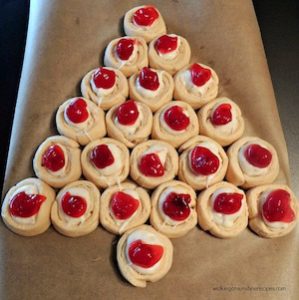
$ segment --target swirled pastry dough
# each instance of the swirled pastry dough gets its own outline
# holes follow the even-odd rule
[[[227,238],[237,236],[247,227],[248,221],[248,211],[245,194],[242,190],[231,184],[226,182],[219,182],[201,192],[198,197],[197,202],[197,207],[198,221],[201,228],[220,238]],[[238,197],[236,199],[231,198],[234,193]],[[234,204],[233,200],[237,200],[239,202]],[[215,205],[219,209],[215,211]],[[237,206],[234,209],[233,204]]]
[[[79,164],[81,151],[80,152],[79,144],[71,139],[61,136],[51,136],[44,141],[38,148],[35,154],[33,161],[33,165],[34,171],[37,177],[44,181],[53,187],[60,188],[64,186],[69,183],[79,179],[81,175],[81,164]]]
[[[200,133],[209,137],[217,141],[220,145],[225,146],[229,145],[241,137],[244,131],[244,120],[242,116],[242,112],[237,104],[231,100],[225,97],[219,98],[204,105],[198,112],[199,129]],[[222,113],[227,114],[221,117],[221,110],[221,109],[225,110]]]
[[[198,122],[197,117],[194,111],[190,105],[184,102],[180,101],[172,101],[162,107],[155,113],[154,118],[152,133],[152,138],[165,141],[169,143],[176,148],[180,146],[185,142],[199,133],[198,126]],[[180,119],[177,115],[172,115],[171,109],[175,107],[175,108],[178,113],[181,117]],[[180,128],[184,122],[189,124],[183,129]],[[169,126],[173,124],[172,128]],[[170,125],[166,121],[170,122]]]
[[[142,225],[126,232],[120,239],[117,245],[117,260],[120,271],[126,280],[136,287],[146,287],[148,281],[151,282],[156,282],[166,275],[172,266],[173,256],[173,246],[170,240],[165,236],[159,233],[150,226],[146,225]],[[134,242],[144,243],[150,246],[157,246],[162,250],[162,254],[159,260],[152,266],[148,268],[142,267],[132,262],[129,254],[130,248]],[[153,257],[151,254],[151,260]]]
[[[91,182],[83,180],[79,180],[66,185],[57,195],[56,200],[53,204],[51,211],[51,219],[53,225],[57,231],[66,236],[73,237],[77,237],[89,234],[96,229],[99,223],[100,197],[100,193],[96,186]]]
[[[264,140],[257,137],[243,137],[231,145],[228,150],[227,153],[229,161],[226,177],[228,181],[236,185],[244,188],[248,188],[260,185],[271,183],[275,180],[278,175],[279,171],[279,164],[278,157],[276,151],[273,146]],[[272,157],[268,166],[263,168],[255,166],[248,162],[245,156],[245,152],[249,145],[258,145],[270,152]],[[259,159],[257,156],[255,157]]]
[[[155,189],[151,197],[152,207],[150,220],[151,224],[156,230],[170,238],[176,238],[187,234],[190,230],[194,228],[197,223],[197,215],[195,209],[196,199],[196,195],[193,189],[183,182],[174,180],[162,184]]]
[[[52,204],[55,199],[55,192],[49,185],[38,179],[34,178],[28,178],[21,181],[16,185],[10,188],[6,195],[2,204],[2,208],[1,215],[4,222],[8,228],[19,235],[28,236],[34,236],[45,232],[49,227],[51,223],[50,220],[50,212]]]
[[[101,200],[100,218],[102,226],[110,232],[117,234],[121,234],[130,229],[137,226],[141,225],[145,223],[149,217],[151,209],[150,199],[148,193],[143,188],[139,187],[133,183],[129,182],[124,182],[119,185],[117,185],[107,188],[102,195]],[[123,200],[128,201],[127,198],[132,201],[137,203],[136,207],[133,207],[137,209],[133,212],[132,207],[135,203],[128,203]],[[124,199],[120,197],[127,197]]]
[[[95,105],[94,103],[86,99],[80,98],[73,98],[64,102],[59,108],[56,115],[56,123],[57,129],[60,134],[70,138],[76,141],[81,145],[85,145],[94,140],[101,138],[106,135],[106,129],[105,118],[103,110]],[[82,122],[73,122],[68,115],[68,109],[78,101],[78,100],[86,104],[86,108],[82,107],[88,115],[87,119]],[[74,109],[78,109],[76,106]],[[81,112],[79,110],[79,115]]]

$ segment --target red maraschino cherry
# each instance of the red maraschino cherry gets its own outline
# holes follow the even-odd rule
[[[228,103],[222,103],[224,104],[220,104],[214,111],[211,117],[211,123],[214,125],[218,126],[227,124],[232,121],[231,105]]]
[[[177,48],[178,42],[178,38],[177,36],[163,35],[157,39],[155,43],[155,47],[156,51],[162,54],[167,54],[176,50]]]
[[[86,200],[82,197],[77,195],[72,195],[68,192],[66,192],[63,196],[61,202],[62,209],[66,215],[75,218],[81,217],[86,212],[87,208],[87,204]]]
[[[128,252],[129,257],[133,264],[143,268],[149,268],[153,266],[158,262],[159,262],[162,257],[164,252],[164,248],[160,245],[147,244],[145,243],[141,240],[137,240],[133,242],[132,242],[129,247]]]
[[[42,156],[42,166],[53,172],[54,172],[58,171],[64,167],[65,163],[65,157],[64,153],[62,149],[59,145],[52,145],[46,149]]]
[[[212,74],[210,69],[202,67],[201,65],[194,63],[196,64],[191,65],[190,69],[191,75],[191,77],[193,84],[199,87],[203,86],[207,81],[211,78]]]
[[[175,105],[166,110],[164,114],[164,119],[167,125],[172,129],[176,131],[180,131],[184,130],[189,126],[190,122],[190,120],[188,116],[184,113],[184,110],[181,106]]]
[[[147,67],[144,67],[141,71],[138,78],[139,78],[139,82],[142,87],[149,90],[154,91],[158,89],[160,85],[158,75],[156,71],[154,71]]]
[[[113,87],[116,81],[116,75],[114,71],[103,67],[100,67],[94,72],[93,77],[93,82],[94,82],[96,87],[99,88],[105,89],[109,89]]]
[[[114,194],[111,199],[110,203],[110,207],[113,213],[116,218],[121,220],[125,220],[131,217],[139,207],[139,201],[130,195],[126,193],[119,191]]]
[[[197,146],[192,150],[191,155],[191,166],[193,171],[198,174],[207,176],[213,174],[218,170],[220,163],[218,157],[207,148],[201,146]]]
[[[136,24],[140,26],[151,26],[154,22],[159,16],[159,14],[155,8],[156,7],[150,6],[145,6],[135,11],[135,12],[133,15],[133,19]]]
[[[265,168],[269,166],[272,160],[272,156],[271,152],[267,149],[258,144],[251,144],[245,149],[244,154],[245,157],[248,162],[252,165],[259,168]]]
[[[172,192],[166,197],[162,207],[163,211],[167,216],[176,221],[183,221],[189,217],[191,210],[189,206],[189,204],[191,201],[191,196],[188,194],[184,194]]]
[[[286,191],[282,189],[278,189],[273,191],[267,196],[266,200],[263,205],[262,210],[263,215],[266,220],[270,222],[284,222],[289,223],[295,220],[296,216],[294,211],[293,210],[290,205],[291,201],[291,197],[289,193]]]
[[[165,171],[164,167],[159,157],[156,153],[151,153],[143,156],[142,157],[140,161],[139,168],[142,174],[146,176],[153,177],[160,177],[164,175]]]
[[[102,169],[107,167],[113,164],[115,160],[112,153],[109,148],[106,144],[102,144],[97,146],[91,151],[90,158],[93,163],[98,169]]]
[[[119,106],[116,111],[116,116],[118,120],[119,123],[123,125],[133,125],[136,121],[139,115],[139,113],[137,105],[135,101],[133,100],[128,100]]]
[[[73,101],[67,106],[66,110],[66,114],[69,120],[74,123],[76,124],[81,123],[87,120],[89,116],[89,113],[87,109],[87,104],[85,100],[81,98],[77,98],[77,99]]]
[[[219,213],[226,214],[233,214],[239,211],[241,207],[242,203],[243,195],[238,193],[219,193],[215,199],[214,204],[214,210]]]
[[[9,207],[10,214],[16,217],[26,218],[31,217],[37,214],[39,211],[42,204],[46,199],[47,198],[43,195],[37,194],[26,194],[25,192],[22,192],[18,193],[10,200]]]
[[[116,48],[116,52],[118,56],[121,60],[128,60],[132,54],[133,53],[135,41],[133,39],[127,38],[121,38],[117,43]]]

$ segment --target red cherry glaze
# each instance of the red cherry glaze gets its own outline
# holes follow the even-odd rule
[[[212,74],[210,69],[205,68],[198,64],[194,64],[190,67],[191,77],[193,84],[199,87],[202,86],[211,78]]]
[[[87,109],[87,105],[86,101],[81,98],[77,98],[77,99],[73,101],[67,106],[66,110],[66,114],[68,118],[71,122],[76,123],[76,124],[81,123],[87,120],[89,116],[89,113]]]
[[[109,89],[113,87],[116,81],[116,75],[114,71],[103,67],[100,67],[94,72],[93,77],[93,81],[95,84],[97,88]]]
[[[248,162],[252,165],[259,168],[265,168],[269,166],[272,160],[272,156],[271,152],[267,149],[257,144],[252,144],[248,146],[244,152],[245,157]]]
[[[177,105],[174,105],[166,110],[164,114],[164,119],[168,126],[172,129],[177,131],[181,131],[186,129],[189,125],[190,124],[190,120],[189,117],[184,114],[184,112],[183,108]]]
[[[81,217],[85,213],[87,208],[87,204],[86,200],[82,197],[77,195],[72,195],[68,192],[66,192],[63,196],[61,202],[62,209],[65,214],[71,217],[76,218]]]
[[[116,48],[116,52],[118,56],[121,60],[128,60],[132,54],[133,53],[135,41],[133,39],[125,38],[121,38],[117,43]]]
[[[159,15],[159,14],[155,8],[156,7],[150,6],[145,6],[147,7],[143,7],[135,11],[135,12],[133,15],[133,19],[136,24],[142,26],[151,26],[156,19],[158,19]]]
[[[116,218],[121,220],[125,220],[131,217],[139,207],[139,201],[130,195],[120,191],[114,194],[110,202],[110,207],[113,213]]]
[[[159,80],[159,78],[157,72],[154,71],[147,67],[144,67],[141,71],[138,78],[139,78],[139,82],[142,87],[146,89],[154,91],[158,89],[160,85]]]
[[[192,150],[191,155],[191,166],[193,171],[198,174],[207,176],[213,174],[218,170],[220,162],[219,161],[218,157],[207,148],[199,146],[197,146]]]
[[[137,240],[133,242],[132,242],[129,247],[128,252],[129,257],[133,264],[143,268],[149,268],[155,265],[162,257],[164,252],[164,248],[160,245],[147,244],[145,243],[141,240]]]
[[[97,146],[91,151],[90,155],[90,159],[93,163],[98,169],[102,169],[107,167],[113,164],[115,160],[112,153],[107,145],[103,144]]]
[[[241,207],[242,203],[243,195],[238,193],[221,193],[219,194],[218,194],[214,202],[214,207],[213,207],[216,212],[224,214],[233,214],[239,211]]]
[[[65,164],[65,158],[64,153],[62,149],[59,145],[53,145],[49,147],[48,147],[44,153],[43,152],[42,161],[42,166],[53,172],[55,172],[63,168]]]
[[[158,155],[154,153],[150,153],[143,156],[140,161],[139,168],[142,174],[146,176],[153,177],[160,177],[164,175],[165,171],[164,167],[162,164]]]
[[[171,192],[166,198],[163,204],[162,208],[164,213],[172,219],[176,221],[183,221],[189,217],[191,211],[190,209],[189,204],[191,202],[191,198],[189,194],[180,194],[173,192]]]
[[[31,217],[37,214],[39,211],[42,204],[46,199],[46,197],[42,195],[38,194],[26,194],[25,192],[21,192],[14,195],[14,196],[10,201],[9,206],[9,210],[10,214],[16,217],[26,218]]]
[[[284,222],[288,223],[292,222],[296,218],[295,213],[291,207],[290,205],[291,201],[291,197],[289,193],[286,191],[282,189],[278,189],[273,191],[267,196],[265,203],[263,204],[262,211],[264,217],[267,221],[272,222]]]
[[[178,42],[178,38],[177,36],[163,35],[157,39],[155,43],[155,47],[156,51],[162,54],[166,54],[172,52],[177,49]]]
[[[211,117],[211,123],[216,126],[228,124],[232,120],[231,105],[228,103],[222,103],[224,104],[220,104],[214,111]]]
[[[133,100],[128,100],[119,106],[116,111],[116,116],[118,120],[119,123],[123,125],[133,125],[136,121],[139,115],[139,113],[137,105],[135,101]]]

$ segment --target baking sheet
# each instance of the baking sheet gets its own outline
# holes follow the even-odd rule
[[[62,237],[51,228],[43,235],[31,238],[20,237],[7,230],[1,221],[0,228],[0,253],[1,257],[0,272],[0,299],[65,299],[72,297],[76,299],[129,299],[133,298],[152,299],[158,298],[187,299],[285,299],[298,299],[298,276],[298,230],[283,238],[268,240],[260,238],[248,230],[236,238],[229,240],[220,240],[196,228],[183,238],[173,240],[175,250],[173,267],[165,278],[143,289],[134,288],[121,278],[115,264],[115,253],[116,237],[100,228],[90,235],[76,239]],[[131,8],[148,2],[141,1],[91,0],[56,0],[40,1],[31,1],[31,6],[28,37],[5,178],[4,193],[19,180],[32,175],[32,157],[37,146],[47,137],[56,133],[54,119],[56,109],[65,100],[80,94],[79,86],[81,78],[89,71],[100,64],[104,48],[110,40],[123,34],[122,23],[124,13]],[[257,135],[276,146],[280,160],[281,170],[278,182],[288,182],[289,172],[287,153],[261,39],[252,4],[250,0],[193,0],[175,0],[171,1],[151,1],[162,12],[169,31],[183,36],[191,43],[192,61],[200,61],[213,67],[220,77],[220,95],[231,97],[240,105],[246,120],[246,135]]]

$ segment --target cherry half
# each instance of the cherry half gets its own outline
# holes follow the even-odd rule
[[[214,202],[214,207],[213,207],[216,212],[224,214],[233,214],[239,211],[242,205],[242,203],[243,195],[238,193],[221,193],[219,194],[218,194]]]
[[[66,110],[66,114],[69,120],[74,123],[76,124],[81,123],[87,120],[89,116],[89,113],[87,109],[87,104],[85,100],[81,98],[77,98],[77,99],[73,101],[67,106]]]
[[[113,213],[116,218],[121,220],[125,220],[131,217],[139,207],[139,201],[130,195],[120,191],[115,193],[114,193],[111,199],[110,203],[110,207]]]
[[[178,45],[178,38],[177,36],[163,35],[157,39],[155,43],[155,47],[156,51],[162,54],[167,54],[176,50]]]
[[[10,201],[9,206],[9,210],[10,214],[16,217],[26,218],[31,217],[37,214],[39,211],[42,204],[46,199],[47,198],[43,195],[37,194],[26,194],[25,192],[21,192],[14,195],[14,196]]]
[[[213,174],[218,170],[220,163],[218,157],[207,148],[201,146],[197,146],[192,150],[191,155],[191,167],[194,172],[198,174],[207,176]]]
[[[125,38],[121,38],[117,43],[116,48],[116,52],[118,56],[121,60],[128,60],[132,54],[133,53],[135,41],[133,39]]]
[[[189,117],[185,114],[184,115],[184,111],[182,107],[177,105],[174,105],[166,110],[164,114],[164,119],[168,126],[172,129],[176,131],[180,131],[184,130],[189,126],[190,122],[190,121]]]
[[[212,74],[210,69],[205,68],[200,65],[195,63],[196,64],[191,65],[190,69],[191,75],[191,77],[193,84],[199,87],[203,86],[207,81],[211,78]]]
[[[228,124],[232,120],[231,105],[228,103],[222,103],[224,104],[220,104],[214,111],[211,117],[211,123],[216,126]]]
[[[164,213],[172,219],[176,221],[183,221],[189,217],[191,210],[189,206],[189,204],[191,201],[191,196],[188,194],[180,194],[173,192],[171,192],[166,198],[163,204],[162,208]]]
[[[271,152],[267,149],[263,147],[258,144],[252,144],[248,146],[244,152],[245,157],[248,162],[252,165],[259,168],[265,168],[269,166],[272,160],[272,156]]]
[[[278,189],[273,191],[267,196],[266,200],[263,205],[262,210],[263,215],[266,220],[270,222],[283,222],[290,223],[296,218],[295,213],[291,207],[290,206],[291,201],[291,197],[289,193],[286,191],[282,189]]]
[[[158,89],[160,85],[159,80],[159,78],[157,72],[154,71],[147,67],[143,67],[141,71],[138,78],[139,78],[139,82],[142,87],[149,90],[154,91]]]
[[[66,192],[63,196],[61,201],[61,205],[63,210],[65,214],[71,217],[76,218],[81,217],[86,212],[87,208],[87,204],[86,200],[82,197],[77,195],[72,195],[68,192]]]
[[[103,144],[99,145],[94,148],[93,149],[90,154],[90,159],[93,163],[98,169],[103,169],[113,164],[115,160],[112,153],[109,148],[106,144]]]
[[[133,125],[136,121],[139,115],[139,113],[137,105],[135,101],[133,100],[128,100],[119,106],[116,111],[116,116],[118,120],[119,123],[123,125]]]
[[[41,165],[49,170],[53,172],[55,172],[63,168],[65,164],[65,157],[64,153],[62,149],[59,145],[55,144],[56,145],[52,145],[46,149],[42,156],[42,161]]]
[[[159,157],[156,153],[152,153],[142,156],[142,157],[140,161],[139,168],[142,174],[146,175],[144,176],[155,177],[160,177],[164,175],[165,171],[164,167]]]
[[[128,251],[128,254],[131,261],[136,265],[143,268],[149,268],[153,266],[158,262],[159,262],[162,257],[164,252],[164,248],[160,245],[147,244],[145,243],[141,240],[136,240],[130,244]]]
[[[142,26],[151,26],[154,22],[159,16],[159,14],[155,8],[156,7],[150,6],[147,6],[137,9],[133,15],[133,19],[136,24]]]
[[[93,81],[95,84],[97,88],[109,89],[113,87],[116,81],[116,75],[114,71],[103,67],[100,67],[94,72],[93,77]]]

